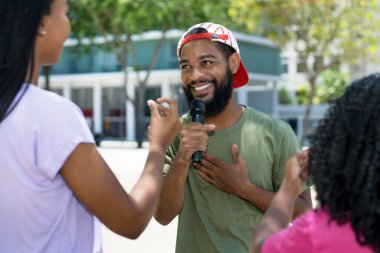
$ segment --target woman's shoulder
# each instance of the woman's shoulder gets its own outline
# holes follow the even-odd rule
[[[40,112],[45,112],[45,113],[49,112],[63,113],[72,111],[76,111],[80,110],[78,106],[70,100],[58,94],[51,91],[41,89],[41,88],[30,85],[26,93],[24,98],[28,104],[32,106]]]

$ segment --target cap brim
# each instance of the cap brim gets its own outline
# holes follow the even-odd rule
[[[238,69],[236,73],[234,74],[233,79],[233,88],[238,88],[247,84],[249,80],[248,72],[247,72],[245,67],[242,62],[241,60],[240,63],[240,64]]]

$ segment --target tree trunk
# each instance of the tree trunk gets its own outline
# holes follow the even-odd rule
[[[125,139],[127,139],[127,102],[129,98],[128,95],[128,78],[127,59],[127,53],[126,46],[122,44],[121,49],[120,62],[121,68],[123,72],[123,97],[122,99],[124,103],[123,105],[124,109],[125,125],[124,127],[125,131]]]
[[[140,79],[140,73],[141,72],[137,71],[137,79],[138,79],[136,111],[137,115],[136,129],[137,141],[137,148],[142,148],[143,139],[144,135],[144,132],[146,128],[144,124],[144,117],[145,113],[144,110],[145,106],[145,102],[146,86],[150,76],[151,72],[157,63],[162,45],[165,40],[166,30],[162,30],[162,35],[156,46],[150,63],[146,70],[143,80]],[[132,55],[133,65],[138,66],[136,52],[133,47],[133,43],[131,41],[130,45],[132,49],[131,51]]]
[[[137,148],[142,148],[143,136],[145,127],[144,126],[144,105],[145,93],[145,89],[144,85],[139,84],[139,86],[137,90],[137,123],[137,127],[136,131],[137,135]]]
[[[52,66],[48,65],[50,66],[44,66],[42,67],[43,73],[45,80],[45,88],[46,90],[50,90],[50,74]]]
[[[316,78],[314,77],[310,78],[309,77],[310,93],[308,97],[308,103],[305,110],[303,117],[302,128],[302,134],[300,142],[301,146],[304,146],[306,140],[308,136],[307,137],[308,132],[310,117],[313,105],[313,100],[315,96],[316,92]]]

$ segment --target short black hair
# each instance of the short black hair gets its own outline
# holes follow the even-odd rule
[[[380,74],[373,74],[357,81],[347,88],[345,94],[334,102],[312,137],[312,145],[310,150],[309,169],[314,178],[317,192],[317,198],[328,211],[331,219],[337,221],[339,225],[350,222],[352,228],[355,232],[358,243],[372,247],[376,252],[380,252],[380,118]]]
[[[223,43],[218,42],[217,45],[218,50],[222,53],[224,54],[226,60],[228,61],[231,55],[236,52],[235,49],[228,45]],[[187,33],[185,34],[184,38],[185,38],[191,35],[197,34],[208,33],[207,29],[206,29],[202,27],[196,27],[192,29]],[[181,53],[181,49],[179,52],[179,56]]]

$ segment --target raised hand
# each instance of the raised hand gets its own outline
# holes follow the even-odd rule
[[[182,125],[178,117],[178,108],[176,102],[168,98],[158,98],[156,102],[152,100],[148,100],[147,103],[150,109],[151,113],[150,125],[148,128],[148,136],[150,144],[157,144],[165,150],[167,149],[176,135],[181,129]],[[165,103],[169,105],[168,107],[162,104]]]
[[[295,194],[297,196],[302,192],[303,188],[308,176],[307,168],[308,160],[308,150],[297,153],[291,156],[287,162],[285,168],[285,176],[283,182],[283,184],[287,186],[287,188],[291,189],[290,193],[291,192]]]

